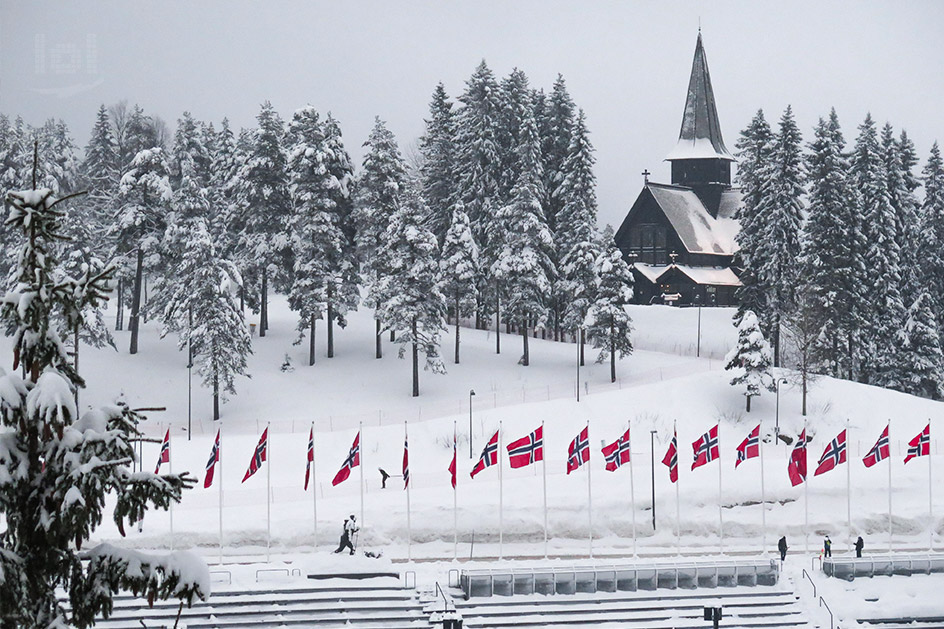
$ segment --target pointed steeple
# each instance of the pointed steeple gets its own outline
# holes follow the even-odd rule
[[[666,161],[698,159],[719,159],[729,161],[735,161],[724,145],[701,34],[699,29],[682,123],[677,145],[667,157]]]

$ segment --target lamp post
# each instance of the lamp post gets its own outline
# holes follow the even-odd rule
[[[576,401],[580,402],[580,348],[582,329],[578,327],[576,331],[576,345],[577,349],[576,354]]]
[[[473,457],[472,435],[473,425],[473,419],[472,398],[476,395],[474,390],[470,390],[469,395],[469,424],[470,428],[469,435],[469,441],[470,459],[474,458]]]
[[[652,522],[654,532],[656,527],[656,511],[655,488],[655,475],[654,471],[655,467],[654,442],[654,435],[656,434],[657,430],[650,430],[651,460],[651,486],[652,508]]]
[[[701,325],[701,311],[702,301],[700,293],[696,293],[694,300],[696,305],[698,309],[697,322],[697,330],[696,353],[696,357],[700,357],[700,347]]]
[[[775,440],[779,438],[779,391],[781,383],[788,383],[787,379],[783,378],[777,378],[775,381],[776,401],[775,412],[775,428],[774,430]]]
[[[192,379],[193,357],[192,343],[191,339],[192,333],[192,308],[188,312],[188,362],[187,366],[188,372],[188,442],[192,437]]]

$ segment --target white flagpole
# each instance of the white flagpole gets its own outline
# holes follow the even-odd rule
[[[633,464],[634,460],[632,454],[632,446],[631,421],[628,421],[628,432],[630,432],[630,461],[629,459],[630,476],[631,508],[633,541],[633,553],[634,557],[637,557],[637,538],[636,521],[635,504],[634,483]]]
[[[223,561],[223,481],[222,448],[223,439],[222,434],[222,420],[220,420],[220,424],[218,432],[220,438],[219,447],[217,453],[216,471],[219,475],[218,482],[218,499],[219,521],[219,564],[222,565]]]
[[[809,476],[808,437],[804,446],[805,475],[803,479],[804,489],[804,502],[805,518],[804,523],[805,551],[806,555],[809,555],[809,502],[808,498]],[[806,437],[807,424],[804,420],[804,430],[803,435]]]
[[[888,469],[888,515],[889,537],[889,554],[892,554],[893,542],[892,507],[892,472],[891,441],[890,418],[888,424],[888,440],[889,446]]]
[[[544,529],[544,555],[546,560],[548,557],[548,521],[547,498],[546,467],[546,460],[543,454],[544,450],[543,437],[543,430],[544,424],[543,420],[541,425],[542,437],[542,465],[543,487]]]
[[[266,432],[266,450],[267,488],[267,545],[266,558],[267,564],[270,560],[271,544],[271,503],[272,499],[271,492],[271,451],[270,447],[271,443],[270,437],[268,431],[270,425],[267,421]]]
[[[847,418],[846,438],[847,470],[847,525],[850,537],[853,533],[851,525],[851,459],[849,447],[850,441],[850,423]]]
[[[411,515],[410,492],[410,481],[409,477],[406,481],[407,522],[408,542],[408,561],[412,561],[412,552]],[[407,422],[404,420],[405,442],[404,446],[408,457],[408,439]],[[407,467],[407,472],[409,472],[409,467]]]
[[[313,501],[313,530],[314,534],[313,545],[314,550],[317,551],[318,538],[317,497],[316,468],[316,462],[313,452],[311,467],[311,482]],[[313,440],[313,435],[314,421],[311,424],[311,428],[312,442]]]
[[[174,501],[170,501],[169,512],[170,540],[170,549],[174,551],[174,536],[173,515]],[[168,470],[170,474],[173,474],[172,459],[172,449],[170,443],[169,429],[168,431]]]
[[[761,499],[762,519],[762,551],[765,557],[768,553],[766,538],[766,516],[765,493],[764,463],[762,431],[758,430],[758,442],[760,462]]]
[[[724,554],[723,543],[723,516],[722,493],[722,467],[721,456],[720,419],[718,425],[718,437],[719,457],[718,462],[719,468],[719,472],[718,476],[719,482],[719,551],[722,556]]]
[[[362,432],[363,428],[363,422],[359,422],[359,426],[357,438],[358,440],[358,457],[360,472],[360,513],[361,521],[360,528],[363,528],[365,524],[364,511],[364,484],[363,471],[365,463],[364,462],[364,450],[363,443],[364,441]]]
[[[680,513],[680,506],[679,487],[680,479],[678,476],[678,462],[679,456],[677,434],[677,422],[673,420],[673,439],[675,440],[676,454],[676,470],[677,478],[675,483],[676,489],[676,497],[677,543],[677,554],[681,556],[681,536]]]
[[[454,560],[457,560],[458,528],[457,523],[458,522],[457,515],[457,497],[458,477],[457,442],[457,423],[454,419],[454,461],[456,465],[456,486],[453,488],[454,490]]]
[[[499,496],[500,500],[499,519],[499,559],[503,559],[503,485],[502,458],[501,454],[502,444],[502,423],[500,420],[499,425],[499,433],[497,455],[499,470]]]
[[[593,559],[593,548],[592,505],[591,478],[591,462],[588,456],[587,467],[587,478],[588,482],[587,486],[588,492],[588,528],[589,550],[589,557]],[[589,419],[587,423],[588,441],[588,447],[589,445]],[[580,456],[579,451],[576,456]]]
[[[933,551],[933,534],[934,530],[933,507],[933,495],[932,472],[931,464],[932,460],[932,453],[930,441],[930,427],[929,429],[929,447],[928,460],[929,482],[929,552]],[[930,417],[928,420],[928,426],[930,426]],[[920,439],[919,441],[919,449],[920,447]]]

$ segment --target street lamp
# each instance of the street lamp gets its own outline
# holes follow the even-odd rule
[[[701,313],[702,299],[700,293],[696,293],[694,300],[696,305],[698,309],[697,324],[697,332],[696,353],[696,357],[700,357],[700,348],[701,326]]]
[[[785,384],[789,382],[784,378],[777,378],[775,382],[776,397],[775,424],[774,434],[775,436],[775,440],[779,438],[779,391],[781,383]]]
[[[654,436],[657,431],[655,430],[650,430],[651,460],[651,485],[652,507],[652,521],[653,529],[655,532],[656,526],[656,511],[655,488],[655,471]]]
[[[469,395],[469,424],[470,428],[469,433],[469,439],[470,459],[474,458],[473,457],[472,434],[473,427],[472,406],[472,398],[476,395],[474,390],[470,390]]]

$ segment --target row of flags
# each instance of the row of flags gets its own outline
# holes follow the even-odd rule
[[[544,460],[543,425],[527,435],[506,445],[510,468],[524,467]],[[715,425],[692,444],[693,450],[692,470],[720,458],[719,425]],[[827,472],[847,461],[847,430],[845,429],[828,443],[817,464],[814,476]],[[794,487],[807,479],[807,450],[810,440],[803,429],[791,453],[788,465],[788,475]],[[630,432],[628,428],[617,440],[603,447],[601,451],[608,471],[613,471],[630,462]],[[589,428],[585,426],[569,444],[566,470],[569,475],[590,460]],[[498,464],[500,431],[496,431],[486,444],[470,475],[472,479],[485,469]],[[760,423],[736,448],[735,469],[743,462],[759,456],[760,444]],[[358,432],[341,467],[331,482],[334,487],[349,478],[354,468],[360,466],[360,432]],[[886,426],[875,444],[863,458],[863,464],[868,468],[890,457],[889,426]],[[910,441],[904,462],[930,454],[930,422],[924,429]],[[242,482],[246,481],[260,469],[267,458],[268,432],[267,427],[259,439]],[[662,463],[668,467],[670,482],[678,482],[678,457],[677,432],[672,437]],[[220,434],[218,430],[205,470],[204,489],[213,484],[215,469],[220,460]],[[312,428],[309,435],[304,486],[308,491],[314,459],[314,437]],[[164,435],[155,471],[157,475],[162,464],[170,461],[170,429]],[[402,465],[404,488],[409,487],[409,446],[405,435]],[[454,433],[453,458],[448,468],[452,485],[456,488],[457,454],[457,439]]]

